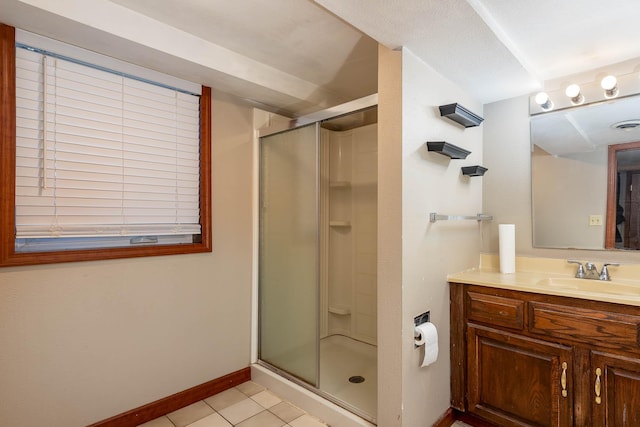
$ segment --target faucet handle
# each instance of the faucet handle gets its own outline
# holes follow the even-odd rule
[[[605,263],[602,268],[599,279],[603,281],[609,281],[612,279],[611,278],[608,271],[608,266],[616,267],[620,265],[619,263]]]
[[[575,275],[576,278],[584,278],[585,276],[585,272],[584,267],[581,261],[573,260],[569,260],[566,262],[571,263],[579,264]]]

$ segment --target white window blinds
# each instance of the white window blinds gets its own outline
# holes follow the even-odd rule
[[[199,210],[199,97],[118,74],[19,47],[16,51],[16,140],[16,238],[185,235],[200,233]]]

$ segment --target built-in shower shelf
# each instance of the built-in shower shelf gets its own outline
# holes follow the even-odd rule
[[[330,221],[329,224],[332,227],[351,227],[351,222],[349,221]]]
[[[348,181],[332,181],[334,182],[330,182],[330,187],[333,188],[347,188],[351,187],[351,183]]]
[[[328,309],[329,313],[335,314],[338,315],[350,315],[351,313],[350,307],[342,306],[334,305],[336,306],[329,306]]]

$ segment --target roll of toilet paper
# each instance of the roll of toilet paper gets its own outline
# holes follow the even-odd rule
[[[515,224],[499,224],[499,250],[500,272],[503,273],[515,273]]]
[[[436,326],[428,321],[415,327],[415,345],[420,346],[424,346],[424,354],[421,366],[422,367],[428,366],[436,361],[438,354],[438,338]]]

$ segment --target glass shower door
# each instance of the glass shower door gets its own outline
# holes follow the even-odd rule
[[[259,285],[259,359],[312,385],[317,387],[318,373],[319,317],[318,313],[319,277],[318,259],[319,255],[318,224],[319,219],[318,192],[318,125],[314,124],[260,138],[260,222]]]

